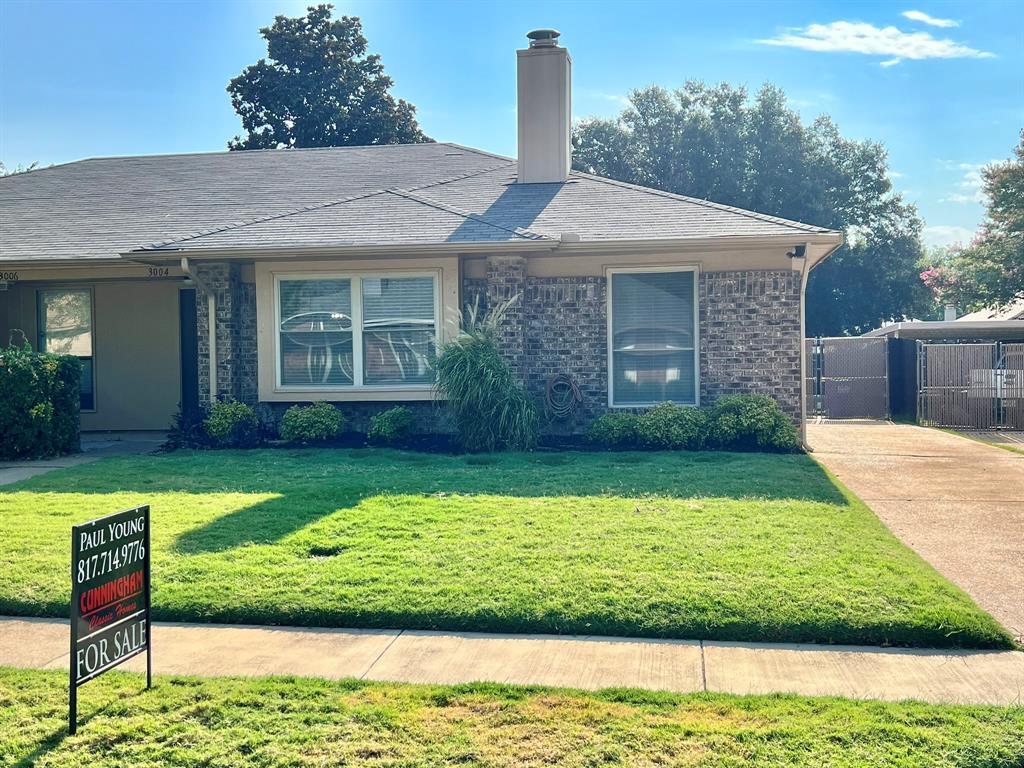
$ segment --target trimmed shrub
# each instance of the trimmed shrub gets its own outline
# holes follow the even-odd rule
[[[719,398],[710,410],[708,430],[709,442],[712,446],[723,450],[792,452],[800,450],[800,444],[795,427],[791,419],[783,413],[777,402],[771,397],[764,395],[732,395]]]
[[[318,402],[307,406],[294,405],[286,410],[281,420],[280,433],[282,440],[293,443],[310,443],[323,442],[336,438],[345,426],[345,418],[337,408],[326,402]]]
[[[81,364],[76,357],[37,353],[27,343],[22,347],[0,348],[0,458],[8,459],[44,457],[80,451],[80,423],[79,419]]]
[[[400,445],[408,442],[414,433],[415,419],[413,412],[405,406],[396,406],[380,412],[371,417],[369,430],[367,435],[369,442],[382,445]]]
[[[666,401],[654,407],[640,415],[637,421],[637,433],[641,444],[650,448],[676,450],[698,450],[704,445],[708,421],[706,413],[698,408],[677,405]]]
[[[433,361],[439,391],[444,396],[453,415],[460,442],[464,450],[471,452],[487,452],[501,449],[526,450],[535,446],[538,438],[539,422],[537,410],[512,374],[497,348],[496,336],[505,312],[520,297],[516,296],[491,310],[481,322],[477,320],[475,307],[469,310],[467,322],[458,337],[443,346]]]
[[[217,402],[212,405],[204,422],[206,432],[216,446],[223,447],[250,447],[258,444],[258,421],[253,408],[243,403],[231,400]]]
[[[639,418],[636,414],[628,412],[609,412],[601,415],[590,424],[586,433],[586,441],[593,445],[613,449],[626,449],[635,448],[639,446],[638,424]]]

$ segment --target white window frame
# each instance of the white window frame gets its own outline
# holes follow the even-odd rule
[[[700,407],[700,338],[699,315],[699,267],[695,265],[684,266],[680,265],[672,266],[616,267],[605,269],[606,285],[606,312],[608,407],[615,409],[630,409],[652,407],[659,402],[619,404],[615,403],[614,386],[615,381],[614,370],[613,305],[613,275],[620,274],[683,272],[693,272],[693,315],[694,403],[676,403],[681,406]]]
[[[441,342],[441,270],[421,270],[417,271],[364,271],[273,273],[273,288],[274,312],[273,342],[275,362],[275,390],[283,392],[323,391],[328,392],[402,391],[417,390],[428,392],[434,388],[434,383],[363,384],[363,370],[364,356],[363,341],[362,280],[367,279],[387,279],[392,278],[427,277],[432,278],[434,314],[434,342],[437,347]],[[353,385],[297,384],[282,384],[280,331],[281,323],[281,305],[280,282],[307,281],[314,280],[350,280],[351,294],[353,354]]]

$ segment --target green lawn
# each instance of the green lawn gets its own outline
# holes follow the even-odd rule
[[[1024,710],[1018,708],[943,706],[780,696],[673,695],[624,690],[595,693],[488,685],[447,687],[281,678],[246,679],[157,677],[147,693],[142,676],[114,672],[80,689],[79,734],[66,737],[67,697],[65,672],[21,671],[0,668],[0,765],[13,766],[105,768],[199,766],[429,766],[450,765],[528,768],[532,766],[757,766],[952,768],[988,768],[1020,766],[1024,760]]]
[[[1011,639],[997,623],[890,534],[868,509],[844,493],[808,456],[711,453],[550,453],[456,456],[381,450],[265,450],[244,452],[191,452],[107,460],[27,480],[0,493],[0,614],[65,616],[69,598],[70,524],[148,501],[153,507],[154,612],[159,619],[281,624],[605,634],[772,641],[809,641],[936,646],[1008,647]]]

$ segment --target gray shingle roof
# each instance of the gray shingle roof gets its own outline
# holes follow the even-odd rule
[[[559,238],[562,233],[575,233],[585,242],[692,237],[793,235],[830,232],[823,229],[574,172],[566,184],[515,184],[516,161],[451,143],[91,159],[0,179],[0,260],[13,261],[112,258],[134,249],[193,250],[303,246],[494,242]]]

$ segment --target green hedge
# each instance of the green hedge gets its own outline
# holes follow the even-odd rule
[[[39,458],[80,451],[80,423],[79,419],[81,364],[77,357],[35,353],[27,344],[23,347],[10,346],[0,349],[0,459]]]
[[[795,426],[790,418],[784,414],[775,400],[765,395],[732,395],[719,398],[711,408],[703,409],[662,403],[640,414],[625,412],[604,413],[592,422],[587,431],[587,441],[597,447],[616,450],[630,449],[691,450],[708,449],[738,451],[794,452],[802,450]]]

